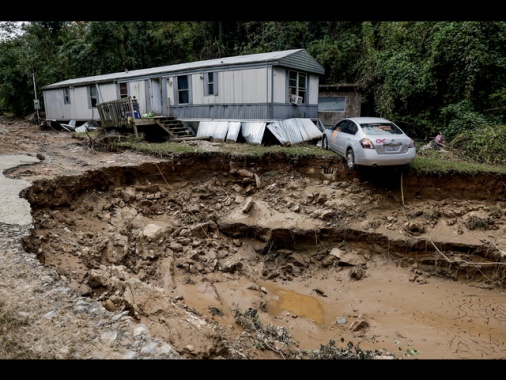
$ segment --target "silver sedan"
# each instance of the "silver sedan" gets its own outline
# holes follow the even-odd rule
[[[323,149],[329,149],[335,152],[346,161],[348,169],[352,170],[359,166],[408,166],[412,164],[416,155],[416,149],[414,141],[408,136],[393,122],[383,118],[371,117],[355,117],[353,118],[346,118],[336,123],[333,127],[325,129],[322,138],[322,145]]]

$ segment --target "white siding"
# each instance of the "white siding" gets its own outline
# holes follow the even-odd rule
[[[64,104],[63,95],[63,89],[60,89],[45,91],[44,96],[44,106],[47,119],[61,120],[66,121],[73,119],[79,119],[82,117],[88,117],[88,113],[84,106],[88,104],[87,97],[87,87],[80,87],[78,88],[70,89],[69,93],[70,97],[70,104]]]
[[[204,96],[204,90],[205,80],[200,78],[205,72],[191,75],[192,104],[202,104],[206,105],[219,104],[234,104],[257,103],[263,103],[270,99],[270,80],[267,75],[267,71],[271,72],[264,67],[259,69],[225,71],[217,71],[217,95],[212,95]],[[173,88],[169,84],[168,89],[169,97],[173,92]]]
[[[78,87],[74,88],[71,94],[72,101],[75,106],[74,110],[72,112],[72,116],[70,119],[84,120],[88,120],[93,118],[92,110],[89,108],[88,93],[88,86],[84,87]],[[99,118],[98,112],[95,112],[95,117]],[[100,90],[99,92],[99,98],[100,96]]]
[[[286,78],[287,69],[278,68],[274,68],[274,88],[276,89],[274,95],[274,103],[288,103],[288,86]]]
[[[45,114],[47,119],[65,120],[65,111],[63,103],[63,89],[58,89],[56,90],[47,90],[43,92],[44,100],[44,108]],[[72,102],[73,100],[71,96]]]
[[[170,116],[171,114],[170,109],[175,103],[174,85],[175,77],[171,76],[167,78],[166,86],[167,90],[167,108],[168,108],[167,112]]]
[[[314,105],[318,105],[319,87],[319,79],[317,76],[311,75],[309,77],[309,94],[308,98],[309,104]]]
[[[140,105],[144,105],[145,107],[145,84],[144,80],[140,80],[138,81],[133,81],[128,84],[129,88],[129,95],[133,97],[135,96],[138,100]]]
[[[146,87],[145,80],[139,80],[133,81],[128,83],[128,94],[132,97],[136,97],[139,105],[139,110],[141,114],[147,113],[151,111],[150,103],[151,99],[146,99]],[[116,97],[109,100],[114,100],[118,98]]]
[[[100,84],[98,89],[99,97],[99,103],[110,101],[118,99],[117,85],[113,83],[108,83],[106,84]]]
[[[44,106],[47,119],[61,120],[65,121],[73,119],[80,120],[100,120],[97,109],[90,109],[88,98],[88,86],[70,88],[70,104],[64,104],[63,95],[63,89],[47,90],[44,93]],[[109,101],[117,99],[116,84],[100,84],[98,90],[99,102]]]
[[[191,82],[191,94],[192,104],[212,104],[217,103],[213,100],[215,100],[216,96],[208,96],[204,98],[204,80],[199,77],[204,75],[199,73],[191,75],[190,84]]]
[[[241,70],[218,72],[218,95],[205,97],[204,104],[211,104],[215,103],[222,104],[232,104],[261,103],[266,102],[269,97],[268,89],[270,88],[268,84],[269,79],[267,75],[267,68],[259,68],[261,69]]]
[[[157,77],[156,79],[151,79],[149,83],[149,91],[151,110],[152,111],[157,115],[162,115],[163,113],[162,108],[161,89],[161,85],[160,81]]]

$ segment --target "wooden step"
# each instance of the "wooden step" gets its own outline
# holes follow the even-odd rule
[[[158,125],[166,131],[169,135],[171,139],[177,138],[180,139],[180,138],[193,137],[194,135],[183,125],[181,121],[175,120],[169,121],[165,120],[159,119],[161,120],[155,120]]]

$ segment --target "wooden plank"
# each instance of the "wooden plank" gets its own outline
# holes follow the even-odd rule
[[[157,120],[155,120],[156,124],[166,131],[168,133],[171,138],[171,139],[175,137],[174,136],[172,132],[164,125]]]

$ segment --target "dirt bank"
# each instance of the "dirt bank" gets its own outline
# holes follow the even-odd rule
[[[351,356],[429,359],[460,359],[503,358],[506,333],[502,327],[506,305],[504,295],[504,256],[506,251],[505,178],[496,176],[450,177],[422,177],[393,170],[347,172],[337,159],[316,157],[293,159],[281,154],[263,157],[233,157],[215,150],[219,145],[207,142],[209,153],[153,158],[129,152],[113,153],[92,151],[65,132],[41,130],[33,125],[4,123],[0,141],[0,154],[24,153],[43,158],[40,162],[5,171],[6,176],[34,182],[21,194],[31,204],[34,228],[22,245],[49,268],[55,268],[66,284],[80,296],[97,300],[109,311],[127,311],[135,320],[149,327],[151,334],[173,346],[184,357],[192,359],[284,359],[335,358]]]

